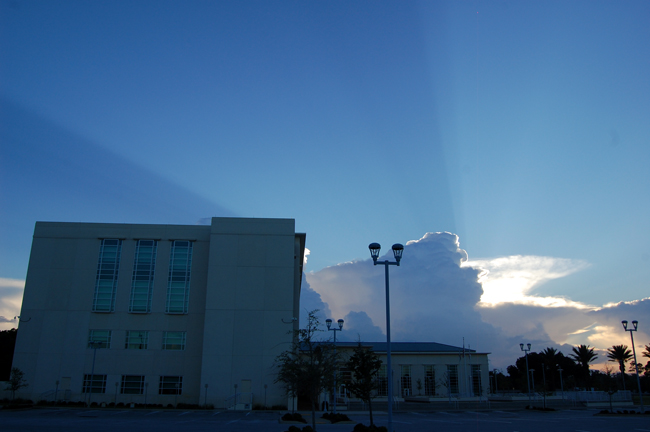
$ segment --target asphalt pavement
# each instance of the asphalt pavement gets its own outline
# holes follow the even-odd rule
[[[204,432],[284,432],[290,426],[279,422],[282,413],[258,411],[243,412],[192,410],[95,409],[36,408],[20,410],[0,410],[0,432],[58,431],[75,432],[117,432],[177,432],[181,431]],[[608,416],[598,415],[599,410],[591,409],[569,410],[547,412],[535,411],[502,411],[498,410],[478,411],[394,412],[393,419],[395,432],[437,431],[444,432],[588,432],[621,431],[650,432],[650,415]],[[317,424],[317,432],[352,432],[354,424]],[[349,412],[348,415],[354,423],[368,423],[368,414],[364,412]],[[388,423],[385,413],[377,412],[374,417],[376,425],[384,425]],[[303,413],[305,418],[310,419],[310,413]]]

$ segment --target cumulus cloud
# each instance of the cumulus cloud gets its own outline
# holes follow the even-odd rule
[[[12,317],[19,315],[21,306],[24,287],[24,281],[15,279],[4,278],[0,278],[0,330],[5,330],[17,327],[15,322]]]
[[[531,343],[535,352],[552,346],[569,355],[571,347],[582,343],[591,345],[601,352],[615,344],[629,343],[629,334],[624,334],[620,323],[621,319],[643,319],[650,316],[650,299],[599,307],[576,302],[564,297],[545,297],[535,293],[536,289],[546,281],[563,277],[588,268],[586,261],[534,256],[515,256],[469,261],[467,252],[461,249],[458,236],[450,233],[427,233],[420,240],[409,241],[406,245],[401,266],[390,266],[391,328],[393,341],[432,341],[458,346],[467,345],[482,352],[489,352],[493,367],[505,368],[521,356],[519,342]],[[339,264],[306,275],[309,286],[308,298],[317,299],[321,309],[330,308],[332,320],[345,317],[347,330],[336,336],[353,340],[377,341],[385,339],[385,305],[384,266],[373,266],[371,259]],[[639,347],[648,341],[648,330],[640,331],[634,338]],[[390,249],[380,260],[393,259]]]
[[[454,345],[462,345],[464,336],[467,343],[480,350],[486,351],[490,348],[484,341],[499,339],[499,330],[483,322],[480,315],[474,307],[479,302],[483,291],[478,278],[484,273],[482,269],[463,265],[467,260],[467,253],[460,248],[458,236],[450,233],[428,233],[420,239],[408,242],[405,247],[404,256],[400,266],[390,266],[391,330],[394,341],[434,341]],[[385,297],[384,266],[373,266],[371,259],[345,263],[306,275],[313,290],[317,292],[333,313],[333,318],[346,317],[359,320],[358,329],[362,340],[383,340],[385,332]],[[388,251],[380,260],[392,259],[392,252]],[[359,312],[364,312],[367,319],[363,319]]]

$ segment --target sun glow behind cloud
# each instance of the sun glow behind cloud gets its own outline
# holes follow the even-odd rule
[[[563,277],[586,268],[589,264],[584,261],[550,257],[517,255],[515,256],[501,257],[493,259],[468,261],[461,264],[465,266],[484,269],[479,281],[484,289],[479,306],[486,307],[494,306],[504,303],[516,303],[534,305],[545,307],[571,307],[581,309],[590,309],[594,307],[560,297],[545,297],[530,295],[534,290],[547,281]]]

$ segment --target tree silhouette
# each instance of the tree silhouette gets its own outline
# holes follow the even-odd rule
[[[360,341],[352,354],[347,363],[347,367],[352,373],[351,379],[347,384],[348,389],[363,401],[368,403],[369,408],[370,426],[373,426],[372,406],[371,402],[375,391],[379,387],[378,376],[382,363],[379,358],[370,347],[363,347]]]
[[[319,330],[320,323],[316,314],[317,310],[309,312],[307,327],[296,332],[296,337],[291,350],[281,353],[276,359],[278,370],[276,381],[284,383],[290,396],[305,395],[310,399],[312,411],[312,429],[316,431],[316,419],[315,412],[319,397],[323,391],[332,387],[334,380],[334,375],[337,371],[338,357],[334,350],[333,344],[316,340],[316,334],[323,330]]]
[[[633,357],[631,352],[626,345],[615,345],[606,350],[608,351],[607,358],[609,358],[609,361],[618,363],[622,378],[623,384],[623,390],[626,391],[625,384],[625,363]]]
[[[586,388],[590,387],[590,377],[589,364],[597,359],[597,354],[594,353],[594,348],[591,348],[587,345],[582,344],[577,347],[572,347],[573,354],[570,354],[570,356],[573,360],[577,362],[583,376],[584,383]]]

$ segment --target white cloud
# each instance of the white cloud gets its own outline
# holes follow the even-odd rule
[[[390,266],[391,330],[394,341],[433,341],[461,346],[463,339],[475,350],[491,352],[490,359],[494,367],[505,367],[521,356],[519,342],[532,343],[534,352],[553,346],[568,355],[572,345],[588,344],[600,350],[629,341],[629,334],[623,334],[621,319],[650,321],[650,299],[601,307],[576,302],[564,297],[545,297],[534,293],[546,281],[567,276],[590,266],[585,261],[550,257],[515,256],[469,261],[467,253],[460,248],[458,236],[450,233],[427,233],[423,238],[406,243],[401,266]],[[383,340],[385,332],[384,266],[373,266],[371,259],[335,265],[306,275],[310,288],[331,311],[330,317],[334,319],[345,317],[349,336],[358,333],[362,340]],[[648,342],[648,333],[639,331],[637,345]],[[393,259],[390,251],[379,260]]]
[[[13,317],[19,315],[22,302],[22,298],[24,289],[24,280],[11,279],[7,278],[0,278],[0,330],[5,330],[15,328],[17,324]]]

